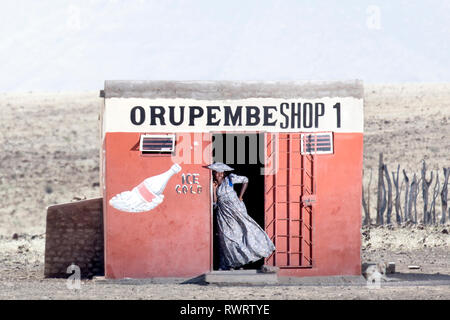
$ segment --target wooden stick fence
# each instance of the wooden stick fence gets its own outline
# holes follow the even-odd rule
[[[431,171],[429,180],[427,177],[426,161],[422,160],[422,167],[419,180],[414,172],[412,177],[403,169],[403,179],[400,185],[400,165],[397,166],[397,171],[390,174],[387,165],[383,161],[383,154],[380,152],[379,159],[378,174],[377,197],[375,225],[393,224],[392,214],[395,208],[395,221],[397,224],[406,223],[422,223],[427,225],[436,224],[444,224],[450,221],[450,208],[448,208],[448,185],[450,174],[450,167],[443,168],[444,178],[441,186],[439,174],[437,170],[434,180],[434,172]],[[367,192],[365,192],[364,183],[362,190],[362,204],[364,212],[363,225],[370,225],[372,220],[370,214],[370,187],[372,179],[372,171],[371,169]],[[418,214],[417,205],[417,200],[420,193],[420,186],[422,190],[423,210],[420,218]],[[437,198],[440,197],[441,210],[436,209]],[[403,184],[405,186],[403,198],[402,195]],[[430,188],[433,184],[432,191],[430,199]],[[393,190],[395,187],[395,197],[393,197]],[[403,210],[402,207],[402,198],[403,200]]]

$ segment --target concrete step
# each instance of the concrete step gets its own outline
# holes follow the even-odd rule
[[[212,271],[206,274],[205,273],[204,281],[210,284],[252,284],[261,285],[278,284],[278,277],[276,273],[262,273],[257,270],[228,270],[226,271]]]

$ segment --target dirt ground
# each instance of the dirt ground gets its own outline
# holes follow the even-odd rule
[[[447,232],[450,226],[420,228],[408,227],[391,230],[387,228],[378,228],[364,229],[363,233],[362,262],[396,262],[396,273],[388,275],[390,279],[398,279],[402,281],[382,282],[380,289],[369,289],[363,281],[351,284],[309,285],[298,285],[294,284],[284,285],[249,286],[183,284],[184,280],[174,279],[165,282],[161,280],[140,283],[115,283],[90,280],[82,280],[79,289],[69,289],[67,279],[43,279],[45,239],[43,235],[37,236],[24,235],[15,240],[10,237],[1,237],[2,254],[0,261],[0,299],[168,299],[173,300],[182,299],[205,300],[209,299],[252,300],[280,299],[284,300],[329,299],[450,299],[450,237]],[[417,265],[421,269],[413,270],[407,269],[411,265]]]
[[[74,198],[92,198],[101,196],[99,185],[99,160],[100,140],[98,118],[101,102],[97,92],[67,93],[31,93],[0,94],[0,143],[3,151],[0,155],[0,196],[2,203],[0,210],[0,299],[7,299],[384,299],[450,299],[450,226],[423,227],[413,226],[378,227],[362,230],[362,262],[395,262],[398,273],[389,277],[402,277],[406,281],[383,282],[380,289],[369,289],[364,285],[312,286],[291,285],[283,286],[224,286],[171,283],[148,283],[140,285],[102,283],[90,280],[83,281],[79,290],[68,290],[65,279],[43,279],[46,206],[70,201]],[[429,169],[442,171],[443,166],[450,167],[448,152],[450,148],[450,84],[379,84],[365,86],[364,184],[368,183],[369,171],[373,170],[371,209],[374,221],[376,173],[378,154],[382,152],[391,172],[399,164],[409,172],[419,172],[423,158]],[[408,269],[409,264],[421,266],[416,270]],[[436,207],[440,217],[440,201]]]

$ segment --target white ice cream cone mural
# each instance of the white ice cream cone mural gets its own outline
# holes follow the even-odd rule
[[[164,197],[163,192],[170,178],[176,173],[180,172],[181,168],[178,164],[174,164],[169,170],[158,175],[147,178],[130,191],[121,192],[110,199],[109,204],[118,210],[125,212],[145,212],[153,209],[163,202]]]

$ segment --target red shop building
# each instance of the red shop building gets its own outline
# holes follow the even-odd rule
[[[276,249],[271,256],[250,266],[256,269],[263,264],[280,267],[279,276],[359,275],[361,271],[361,209],[363,149],[363,90],[362,81],[339,82],[261,82],[105,81],[102,116],[102,182],[104,205],[105,277],[111,278],[194,277],[216,269],[218,252],[215,244],[211,171],[205,166],[215,161],[227,163],[239,174],[249,177],[249,186],[244,201],[252,218],[259,223],[275,244]]]

